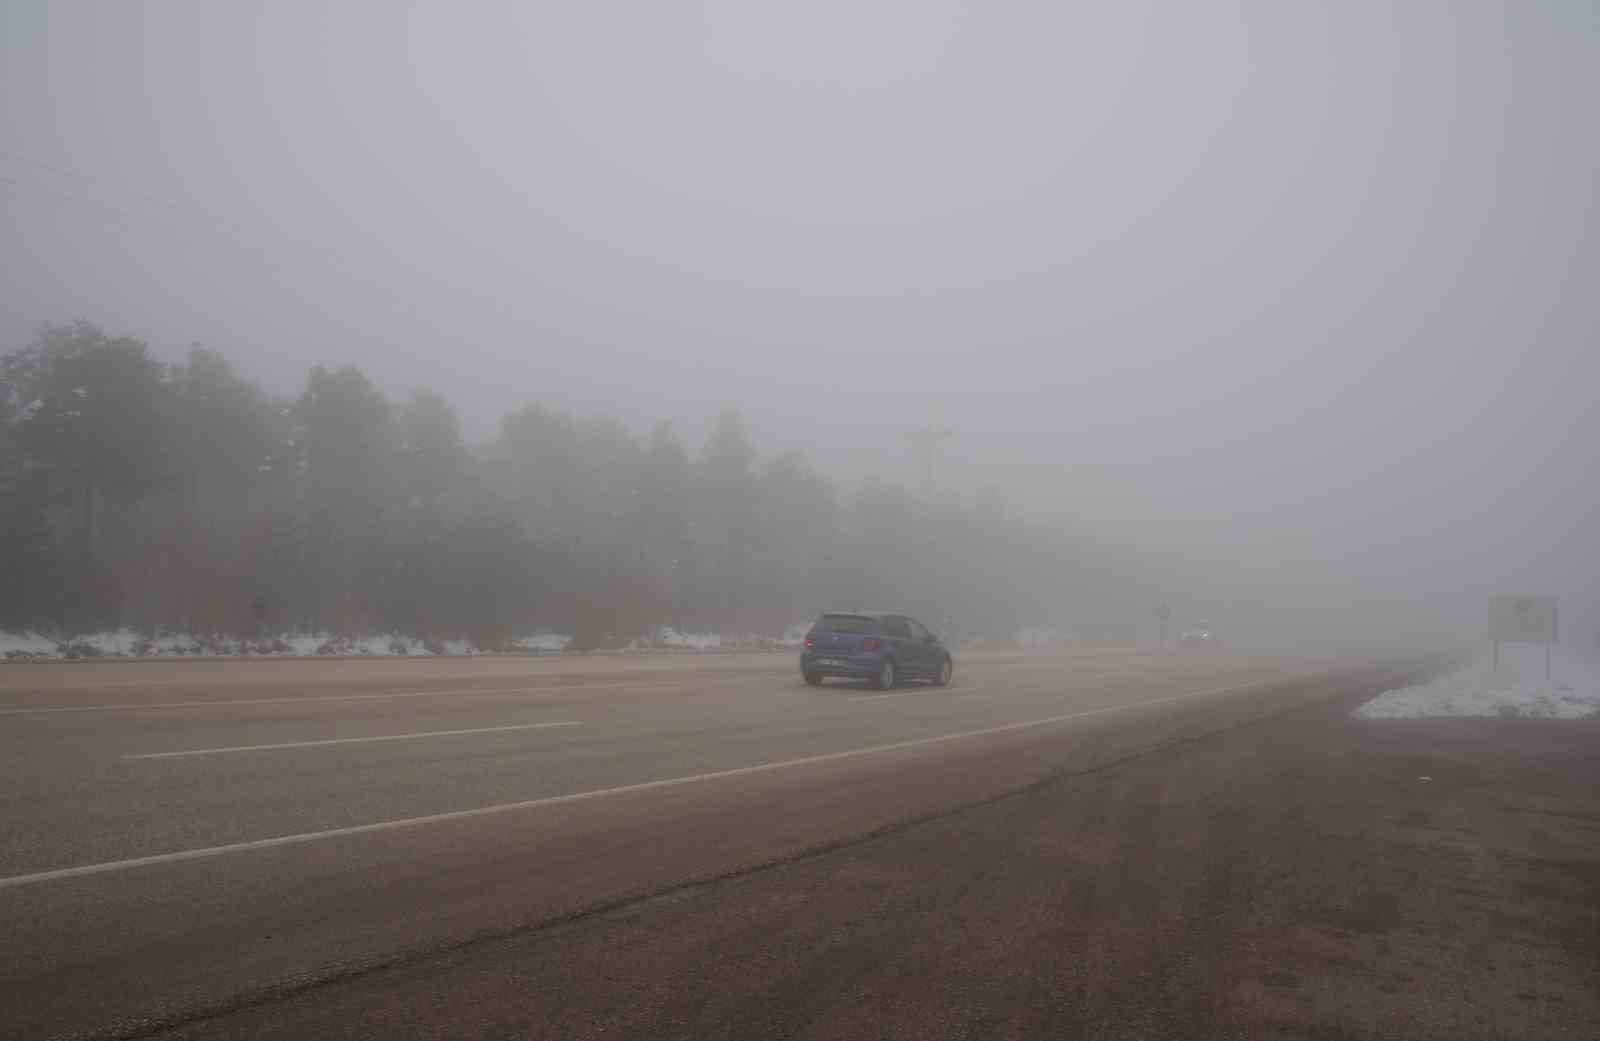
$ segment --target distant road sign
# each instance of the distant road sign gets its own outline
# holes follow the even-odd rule
[[[1491,598],[1489,616],[1489,638],[1497,642],[1523,642],[1553,644],[1558,640],[1558,600],[1553,597],[1499,595]]]

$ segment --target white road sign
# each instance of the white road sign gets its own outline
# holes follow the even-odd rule
[[[1558,640],[1558,600],[1553,597],[1501,595],[1491,597],[1489,617],[1489,638],[1498,642],[1524,642],[1552,644]]]

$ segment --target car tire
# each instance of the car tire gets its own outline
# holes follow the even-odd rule
[[[950,682],[953,676],[953,660],[947,656],[940,665],[939,670],[934,679],[934,685],[941,687],[947,686]]]
[[[820,674],[808,671],[803,673],[805,683],[809,686],[816,687],[822,685],[824,677]]]
[[[872,681],[872,685],[875,689],[886,690],[894,687],[898,679],[895,665],[893,661],[885,660],[882,665],[877,675]]]

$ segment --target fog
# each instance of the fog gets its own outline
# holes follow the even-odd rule
[[[1600,620],[1600,493],[1596,492],[1600,153],[1591,109],[1600,92],[1600,13],[1585,2],[960,3],[948,0],[493,3],[62,4],[4,3],[0,145],[0,354],[25,350],[42,324],[87,319],[176,363],[198,342],[276,397],[299,397],[311,366],[357,366],[394,402],[425,386],[455,407],[469,443],[491,443],[505,415],[528,403],[619,418],[642,443],[666,419],[696,456],[722,408],[737,407],[763,460],[798,449],[846,496],[866,477],[922,488],[912,432],[944,426],[931,493],[971,503],[996,488],[1010,515],[1116,567],[1116,619],[1155,601],[1279,642],[1478,637],[1490,592],[1559,594],[1567,641],[1592,647]],[[1072,625],[1096,613],[1068,590],[1060,607],[1032,599],[1017,621]]]

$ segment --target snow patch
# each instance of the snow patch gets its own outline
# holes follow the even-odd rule
[[[1552,654],[1550,680],[1546,681],[1544,648],[1522,645],[1503,645],[1498,668],[1487,651],[1465,667],[1416,686],[1389,691],[1355,709],[1351,716],[1362,719],[1391,719],[1455,717],[1485,717],[1569,719],[1600,717],[1600,663],[1558,649]]]
[[[126,629],[58,638],[33,632],[0,633],[0,660],[172,657],[471,656],[507,651],[550,655],[567,651],[573,639],[571,635],[537,631],[486,651],[465,639],[437,641],[390,633],[357,636],[329,633],[286,633],[251,640],[211,634],[165,633],[150,634]],[[670,627],[657,628],[655,637],[636,639],[620,649],[642,652],[660,648],[701,652],[737,650],[770,651],[800,647],[810,624],[791,625],[778,637],[753,634],[722,634],[711,632],[680,632]]]
[[[573,638],[570,636],[552,633],[540,633],[524,637],[514,642],[514,646],[527,651],[542,653],[551,653],[564,651]]]
[[[282,638],[291,648],[289,653],[295,656],[314,656],[320,647],[330,638],[325,634],[319,635],[289,635]]]
[[[0,633],[0,657],[15,658],[30,656],[54,656],[59,641],[30,632],[16,633]]]
[[[163,657],[364,656],[468,656],[488,653],[465,639],[435,641],[397,634],[379,634],[355,637],[326,633],[300,633],[248,639],[203,634],[165,633],[150,635],[124,629],[62,638],[51,637],[32,632],[0,633],[0,660],[23,661],[34,659],[78,659],[108,657]],[[540,632],[511,642],[514,649],[538,652],[563,651],[571,637]]]
[[[713,633],[681,633],[670,627],[663,627],[658,632],[656,643],[660,646],[686,648],[696,650],[721,649],[722,635]]]
[[[1070,633],[1045,629],[1030,629],[1018,630],[1015,636],[1015,643],[1021,647],[1043,647],[1054,646],[1071,643],[1075,637]]]

